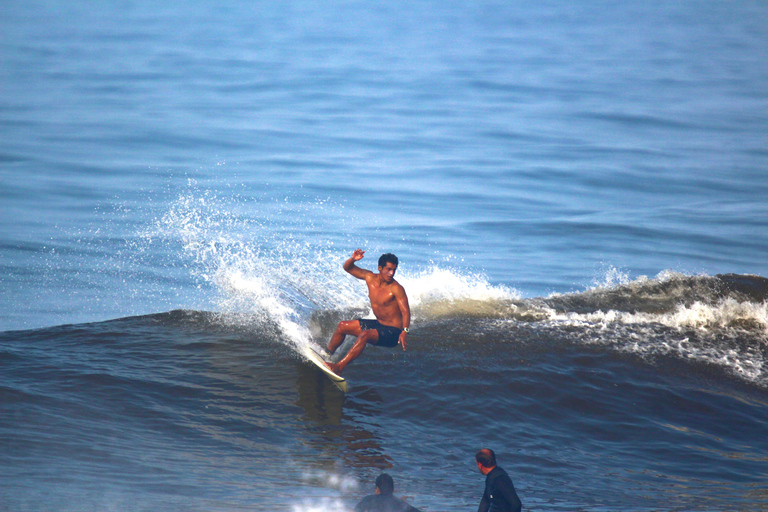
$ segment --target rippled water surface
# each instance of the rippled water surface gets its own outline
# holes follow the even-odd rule
[[[528,510],[758,510],[766,507],[766,289],[768,241],[768,13],[763,2],[549,2],[530,4],[479,2],[190,2],[162,5],[144,0],[112,3],[10,0],[0,12],[0,435],[0,506],[15,510],[343,510],[369,492],[380,470],[394,475],[397,493],[424,511],[476,508],[483,486],[471,458],[480,446],[495,448]],[[382,252],[395,252],[415,316],[409,352],[371,348],[346,371],[352,390],[343,396],[296,355],[296,346],[324,343],[339,319],[369,314],[364,290],[340,266],[357,246],[368,251],[361,265],[371,269]]]

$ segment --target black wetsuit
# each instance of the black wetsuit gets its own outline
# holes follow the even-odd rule
[[[419,510],[402,500],[396,498],[391,494],[376,494],[367,496],[361,500],[355,508],[355,512],[419,512]]]
[[[493,470],[486,475],[486,487],[482,499],[478,508],[478,512],[520,512],[523,508],[520,500],[516,493],[514,486],[510,478],[502,468],[496,466]]]
[[[375,345],[382,347],[395,347],[398,343],[400,334],[402,333],[402,329],[395,327],[381,324],[378,320],[370,319],[358,319],[362,331],[375,329],[378,333],[378,339]]]

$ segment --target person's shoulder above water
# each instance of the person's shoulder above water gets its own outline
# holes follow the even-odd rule
[[[355,512],[419,512],[419,510],[406,502],[391,495],[386,495],[377,494],[366,496],[355,508]]]
[[[367,496],[361,500],[355,508],[355,512],[419,512],[419,510],[393,495],[394,489],[394,483],[392,477],[383,472],[375,481],[376,489],[376,494]]]

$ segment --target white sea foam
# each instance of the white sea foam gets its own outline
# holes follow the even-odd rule
[[[443,301],[471,300],[484,301],[511,300],[520,298],[517,291],[501,285],[492,285],[482,274],[462,274],[456,271],[445,269],[434,266],[413,276],[407,275],[401,275],[398,279],[407,291],[411,305],[416,306]]]
[[[178,199],[157,225],[157,231],[172,240],[177,240],[190,261],[188,265],[191,273],[215,292],[213,301],[219,311],[231,319],[255,318],[259,321],[275,322],[288,340],[296,345],[309,341],[309,332],[301,316],[312,300],[325,299],[321,294],[307,292],[303,270],[306,266],[308,257],[302,244],[270,227],[270,216],[244,218],[233,214],[234,207],[224,200],[210,194],[193,192]]]
[[[452,316],[478,316],[495,317],[512,315],[517,306],[512,303],[521,299],[516,290],[500,285],[491,284],[484,275],[464,272],[433,266],[414,275],[404,274],[399,276],[398,280],[406,290],[412,310],[413,319],[417,322]]]
[[[647,356],[667,354],[724,367],[752,382],[763,383],[766,379],[766,361],[763,354],[768,343],[768,303],[742,302],[728,297],[711,303],[697,301],[690,304],[679,304],[672,311],[656,313],[619,311],[610,309],[594,311],[589,313],[563,312],[547,309],[549,323],[554,326],[577,327],[583,343],[609,345],[619,350]]]
[[[689,305],[679,303],[672,312],[653,313],[639,312],[635,313],[610,309],[586,313],[566,312],[558,312],[553,309],[546,309],[551,320],[577,325],[600,324],[625,324],[629,325],[658,324],[680,330],[694,329],[703,332],[715,332],[726,335],[730,331],[742,331],[749,330],[751,334],[762,335],[763,342],[768,336],[768,303],[740,302],[730,298],[724,298],[713,304],[697,301]]]
[[[305,499],[301,504],[293,505],[292,510],[295,512],[350,512],[351,510],[341,500],[327,499],[316,499],[318,500]]]
[[[299,240],[299,234],[285,233],[280,222],[280,209],[268,209],[264,216],[253,214],[246,219],[233,214],[238,207],[209,193],[194,191],[180,197],[157,224],[157,232],[168,238],[177,240],[190,260],[190,272],[215,291],[214,303],[220,312],[235,315],[229,318],[243,318],[243,314],[277,323],[284,335],[294,344],[304,344],[311,338],[308,328],[308,317],[315,311],[366,311],[371,314],[365,287],[343,271],[341,264],[349,255],[328,244],[317,243],[317,236]],[[397,277],[406,289],[416,320],[421,312],[429,318],[439,312],[460,313],[481,312],[494,307],[497,302],[519,299],[517,292],[506,287],[490,284],[484,276],[432,266],[422,271],[400,272]],[[329,207],[324,203],[316,206],[322,211]],[[311,228],[311,215],[307,215],[307,221]]]
[[[302,474],[302,480],[306,482],[321,486],[325,488],[331,488],[346,493],[356,491],[359,487],[358,481],[352,476],[341,474],[335,471],[314,470],[312,471],[304,471]]]
[[[345,494],[353,493],[357,491],[359,487],[358,481],[352,476],[341,474],[335,471],[317,470],[309,470],[302,473],[302,479],[305,483],[318,488],[325,489],[330,489]],[[293,505],[292,510],[295,512],[347,512],[351,510],[340,498],[318,497],[314,498],[308,497],[303,499],[300,503]]]
[[[728,297],[714,305],[697,302],[689,306],[679,306],[675,312],[669,315],[664,315],[663,322],[667,325],[678,328],[716,329],[747,329],[768,336],[768,303],[740,302]]]

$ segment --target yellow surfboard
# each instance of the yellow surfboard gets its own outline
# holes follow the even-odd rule
[[[346,393],[348,390],[348,386],[345,379],[332,371],[325,363],[324,358],[309,345],[302,346],[302,353],[305,357],[322,371],[323,371],[328,378],[342,391]]]

